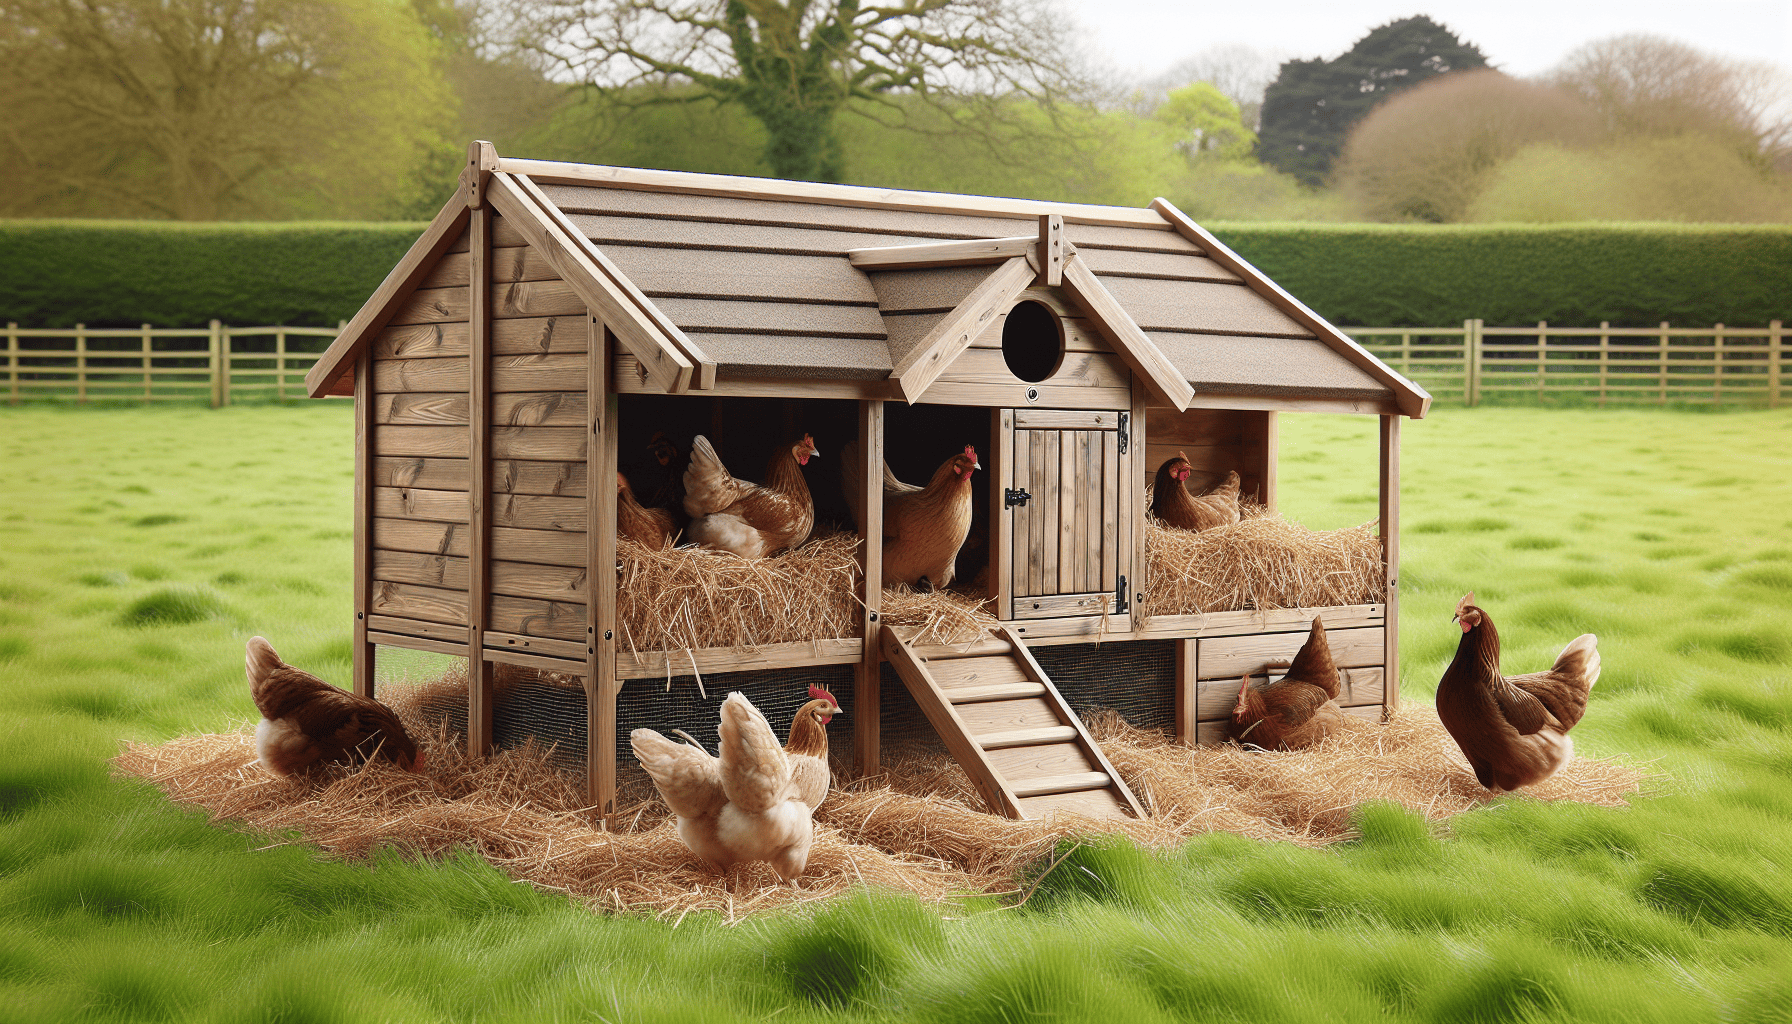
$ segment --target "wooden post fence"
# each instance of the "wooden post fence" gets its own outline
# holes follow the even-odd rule
[[[226,341],[220,320],[210,320],[209,332],[212,374],[212,408],[218,408],[228,403],[229,398],[228,377],[228,356],[226,348]]]
[[[18,324],[10,321],[7,325],[7,349],[10,387],[9,388],[9,404],[17,405],[19,401],[19,388],[20,382]]]
[[[1545,396],[1547,385],[1547,322],[1540,320],[1537,325],[1537,395],[1540,402]]]
[[[1722,398],[1724,367],[1724,326],[1721,322],[1714,326],[1713,339],[1714,343],[1713,354],[1714,400],[1720,403]]]
[[[1670,323],[1663,320],[1660,324],[1661,333],[1659,337],[1659,393],[1658,404],[1665,404],[1667,400],[1669,356],[1669,337]]]
[[[1783,355],[1783,322],[1777,319],[1770,322],[1769,337],[1768,369],[1769,385],[1769,408],[1777,408],[1781,398]]]
[[[1597,404],[1602,407],[1606,404],[1608,387],[1608,377],[1610,346],[1610,325],[1608,321],[1601,321],[1600,328],[1598,360],[1598,393]]]

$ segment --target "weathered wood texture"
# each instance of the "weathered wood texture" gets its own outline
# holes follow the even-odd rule
[[[1033,497],[1007,511],[1014,546],[1011,567],[1012,617],[1019,619],[1101,614],[1104,608],[1111,611],[1118,576],[1129,571],[1130,555],[1122,543],[1122,526],[1130,508],[1128,491],[1120,482],[1132,480],[1130,455],[1119,452],[1119,412],[1080,412],[1022,409],[1013,412],[1013,488]]]

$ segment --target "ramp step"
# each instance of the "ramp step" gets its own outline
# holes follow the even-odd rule
[[[977,734],[973,733],[973,738],[983,749],[988,750],[1069,741],[1077,739],[1077,731],[1071,726],[1051,726]]]
[[[1040,696],[1046,692],[1044,684],[1027,681],[978,686],[965,686],[941,689],[948,700],[954,705],[978,702]]]
[[[1096,771],[1038,778],[1010,783],[1011,791],[1020,798],[1104,788],[1112,784],[1108,773]]]
[[[1012,654],[1013,646],[1005,641],[991,637],[967,645],[957,646],[914,646],[912,650],[925,661],[936,662],[956,660],[965,658]]]
[[[1021,681],[1033,681],[1011,657],[988,658],[977,657],[939,663],[935,662],[927,663],[927,668],[937,684],[944,689],[951,689],[957,686],[1003,683]]]

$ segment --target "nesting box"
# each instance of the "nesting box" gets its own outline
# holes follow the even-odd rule
[[[1053,806],[1137,810],[1115,776],[1099,798],[1073,787],[1113,773],[1066,706],[1131,702],[1190,742],[1218,737],[1241,675],[1298,648],[1314,613],[1322,613],[1357,712],[1376,715],[1395,700],[1399,418],[1423,416],[1430,399],[1163,200],[1132,209],[506,159],[475,143],[456,194],[307,376],[311,396],[353,395],[356,407],[355,688],[370,694],[378,644],[470,657],[469,743],[479,749],[492,742],[491,665],[511,662],[583,679],[587,760],[594,800],[609,812],[616,788],[618,697],[672,675],[819,680],[846,694],[855,760],[876,764],[884,709],[899,697],[917,704],[999,811],[1028,816]],[[812,433],[828,458],[855,438],[865,486],[854,627],[843,634],[748,649],[636,652],[618,648],[615,473],[658,432],[709,435],[737,474],[753,476],[766,452],[792,430]],[[1144,578],[1145,490],[1160,462],[1179,451],[1212,480],[1238,469],[1246,496],[1275,506],[1278,416],[1306,411],[1379,416],[1386,600],[1338,608],[1230,611],[1135,620],[1133,600]],[[880,625],[881,458],[905,479],[920,479],[965,443],[978,449],[978,543],[961,555],[960,578],[985,577],[1001,633],[958,652],[921,648]],[[819,517],[850,521],[833,477],[809,481]]]

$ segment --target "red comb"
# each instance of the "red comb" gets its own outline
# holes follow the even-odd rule
[[[813,700],[826,700],[838,708],[839,701],[828,691],[816,685],[810,685],[809,690],[809,697]]]
[[[974,446],[967,444],[964,449],[964,454],[969,457],[975,460],[976,456]]]

